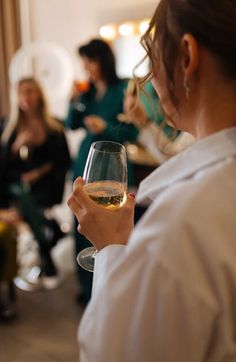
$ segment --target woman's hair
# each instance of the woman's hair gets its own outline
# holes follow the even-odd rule
[[[2,141],[5,142],[9,139],[14,131],[17,130],[20,125],[24,122],[25,116],[25,112],[20,108],[19,103],[18,95],[19,91],[19,87],[24,84],[28,84],[32,85],[38,94],[39,100],[37,110],[38,116],[40,117],[46,128],[49,132],[54,130],[57,131],[62,131],[63,127],[52,117],[50,116],[47,103],[46,98],[40,85],[38,81],[31,77],[26,77],[28,78],[23,78],[18,82],[16,91],[15,98],[12,102],[10,114],[9,119],[3,132],[2,137]]]
[[[101,75],[108,85],[113,85],[117,83],[119,79],[116,73],[115,62],[115,58],[113,53],[109,45],[104,41],[100,39],[94,39],[87,43],[88,44],[83,45],[78,48],[78,52],[81,57],[85,56],[90,59],[98,62],[100,66]]]
[[[192,34],[196,40],[212,53],[219,62],[223,74],[230,79],[236,80],[236,0],[161,0],[157,8],[148,28],[141,41],[151,62],[152,70],[145,79],[151,78],[156,66],[158,57],[162,59],[166,73],[168,89],[171,99],[175,105],[177,101],[174,92],[174,68],[178,55],[180,39],[186,33]]]

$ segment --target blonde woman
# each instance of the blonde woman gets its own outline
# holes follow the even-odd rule
[[[65,176],[69,166],[70,162],[69,152],[62,125],[55,119],[49,115],[46,100],[42,90],[38,82],[32,78],[25,78],[19,81],[17,88],[17,99],[15,107],[13,107],[8,121],[7,121],[1,137],[1,186],[0,203],[1,207],[7,207],[14,205],[19,208],[24,218],[29,224],[38,243],[41,259],[42,276],[50,277],[54,276],[58,273],[50,255],[50,249],[62,235],[58,226],[55,220],[47,220],[44,216],[43,210],[61,202],[64,186]]]

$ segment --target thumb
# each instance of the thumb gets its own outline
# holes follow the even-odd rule
[[[82,187],[84,185],[84,181],[82,177],[80,176],[76,178],[73,184],[73,191],[78,187]]]
[[[91,200],[87,194],[84,189],[84,181],[82,177],[79,177],[74,181],[73,186],[73,194],[76,198],[79,203],[82,207],[89,203]]]

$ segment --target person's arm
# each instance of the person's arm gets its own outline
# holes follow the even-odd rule
[[[104,106],[102,117],[107,126],[104,129],[102,135],[103,139],[113,140],[121,143],[130,142],[136,141],[139,132],[137,128],[132,124],[123,123],[119,121],[119,115],[123,110],[123,103],[125,90],[127,86],[126,82],[122,81],[116,86],[112,88],[112,87],[108,90],[108,94],[106,100],[107,102],[106,107]]]
[[[53,169],[53,164],[50,162],[46,162],[40,166],[29,171],[25,172],[21,175],[21,181],[25,183],[33,184],[46,175]]]
[[[116,122],[115,124],[108,123],[107,127],[104,132],[104,137],[108,138],[109,139],[113,139],[118,142],[122,143],[127,142],[132,142],[137,140],[138,134],[139,132],[137,128],[130,124],[125,124]]]
[[[85,102],[84,95],[80,95],[75,101],[74,99],[70,101],[67,115],[65,119],[65,127],[74,130],[80,128],[85,128],[85,126],[83,122],[86,114],[86,106]]]
[[[21,219],[19,214],[17,210],[13,208],[8,208],[4,209],[0,209],[0,222],[3,222],[7,224],[13,224],[13,225],[18,223]]]
[[[146,126],[141,129],[139,135],[138,140],[155,158],[160,164],[167,160],[168,159],[168,155],[162,151],[164,151],[164,145],[170,142],[171,142],[160,128],[158,125],[151,121],[146,125]]]
[[[49,154],[48,157],[52,165],[51,176],[53,184],[54,182],[54,187],[52,191],[52,195],[54,195],[54,199],[55,203],[60,203],[63,195],[66,175],[71,163],[71,160],[67,141],[64,132],[56,132],[53,134],[51,134],[49,142],[48,149]]]
[[[203,361],[208,349],[208,345],[215,322],[215,313],[199,297],[171,272],[171,268],[163,264],[161,260],[156,259],[151,253],[142,249],[139,252],[128,247],[116,246],[105,247],[96,257],[92,298],[81,322],[79,332],[80,362],[88,361],[105,362],[147,362],[151,361],[160,362],[166,361],[197,362]]]
[[[98,113],[92,114],[87,97],[87,94],[82,94],[77,102],[72,102],[70,103],[68,115],[65,122],[66,128],[76,129],[82,127],[87,129],[89,133],[99,135],[104,139],[116,141],[122,143],[129,141],[136,141],[138,134],[138,129],[131,124],[123,124],[118,121],[118,114],[122,112],[123,106],[124,91],[126,84],[124,81],[115,86],[108,88],[106,97],[102,104],[103,105],[97,105],[97,109]],[[94,94],[92,98],[93,100]]]
[[[202,238],[201,229],[196,229],[194,213],[189,225],[183,216],[190,213],[184,201],[179,211],[180,203],[173,203],[179,193],[179,189],[173,190],[173,194],[168,193],[168,200],[163,198],[161,202],[155,203],[150,207],[129,238],[128,244],[122,243],[125,239],[124,230],[127,230],[129,212],[125,216],[121,207],[116,213],[107,210],[96,204],[83,192],[81,178],[75,182],[73,196],[68,202],[80,223],[79,231],[91,240],[99,251],[95,260],[94,282],[92,297],[80,325],[79,334],[79,340],[81,355],[81,362],[87,361],[106,362],[147,362],[152,361],[161,362],[166,361],[197,362],[204,361],[211,345],[214,328],[216,331],[217,317],[219,312],[217,302],[209,291],[205,282],[207,280],[205,258],[199,258],[199,252],[193,252],[199,249],[199,242],[195,242],[195,238]],[[200,255],[207,251],[200,250]]]

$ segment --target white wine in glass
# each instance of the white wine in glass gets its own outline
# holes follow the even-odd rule
[[[125,203],[126,199],[126,185],[124,185],[116,181],[97,181],[99,182],[94,182],[86,184],[84,188],[91,199],[96,202],[100,205],[110,210],[114,210],[120,207]]]
[[[125,203],[127,196],[127,166],[126,151],[124,146],[118,143],[110,141],[100,141],[92,143],[89,153],[86,163],[83,178],[85,183],[84,188],[91,199],[100,205],[112,211],[118,209]],[[94,267],[94,262],[96,254],[96,250],[93,246],[88,248],[84,249],[78,254],[77,259],[80,266],[85,269],[92,272]]]

